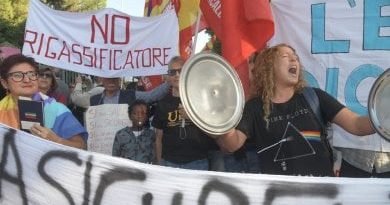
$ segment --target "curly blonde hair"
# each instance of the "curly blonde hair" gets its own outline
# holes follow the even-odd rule
[[[269,116],[271,112],[272,101],[271,101],[274,96],[275,87],[274,78],[274,66],[275,62],[280,55],[280,49],[283,47],[287,47],[291,49],[296,53],[295,49],[289,45],[285,44],[280,44],[267,48],[266,48],[260,53],[256,57],[253,72],[253,82],[254,88],[251,94],[251,97],[261,97],[263,102],[263,110],[264,114],[263,118],[266,122],[266,126],[268,129],[269,121]],[[300,92],[306,84],[303,74],[303,69],[301,65],[300,67],[298,83],[295,86],[295,93]],[[298,57],[299,64],[300,62]]]

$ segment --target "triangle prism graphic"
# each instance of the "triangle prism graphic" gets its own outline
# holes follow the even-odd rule
[[[292,123],[288,122],[286,129],[281,139],[279,147],[277,152],[274,158],[274,162],[283,161],[291,159],[294,159],[302,157],[317,154],[312,146],[308,141]]]

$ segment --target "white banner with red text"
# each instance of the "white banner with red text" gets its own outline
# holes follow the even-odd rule
[[[294,47],[305,70],[305,77],[310,85],[325,90],[353,111],[361,115],[367,115],[367,105],[369,93],[373,84],[380,74],[390,67],[390,20],[390,1],[374,0],[359,1],[351,0],[346,1],[332,0],[272,0],[271,3],[275,21],[275,34],[271,44],[286,43]],[[348,133],[334,124],[334,131],[333,144],[340,147],[355,148],[390,152],[390,143],[376,134],[365,137],[358,137]]]
[[[167,12],[159,16],[151,17],[134,17],[113,9],[108,8],[90,12],[77,13],[53,10],[37,0],[30,0],[29,12],[26,24],[23,52],[24,55],[31,56],[40,63],[76,72],[105,77],[145,76],[152,75],[165,74],[169,60],[174,56],[178,55],[178,21],[174,11]]]
[[[390,204],[390,179],[382,179],[368,178],[364,179],[348,178],[314,177],[280,176],[275,175],[228,173],[188,170],[150,165],[97,153],[84,151],[54,143],[8,127],[0,123],[0,151],[1,155],[0,172],[0,204],[7,205],[37,204],[41,205],[66,204],[105,204],[109,205],[132,204],[157,204],[161,205],[178,204],[200,205],[211,204],[231,204],[238,205],[261,204],[268,205],[273,204],[314,204],[318,205],[339,204],[347,205],[368,204]]]

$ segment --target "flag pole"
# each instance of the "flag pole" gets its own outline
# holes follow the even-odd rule
[[[195,53],[195,52],[197,41],[198,34],[200,25],[200,20],[202,13],[200,7],[199,8],[198,14],[197,18],[195,30],[195,34],[194,41],[192,45],[192,50],[191,55],[192,57]]]

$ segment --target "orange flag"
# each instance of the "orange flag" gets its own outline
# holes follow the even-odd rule
[[[178,17],[180,35],[179,33],[180,54],[182,58],[187,59],[191,55],[192,47],[191,49],[192,43],[192,36],[194,35],[196,22],[199,11],[199,6],[200,0],[146,0],[145,5],[145,11],[144,16],[151,16],[158,15],[165,12],[167,10],[171,9],[175,9]],[[203,30],[206,26],[204,19],[200,24],[199,31]]]
[[[248,91],[249,83],[248,67],[245,65],[247,60],[252,53],[265,47],[266,43],[274,34],[274,22],[269,2],[269,0],[223,0],[201,0],[200,5],[203,14],[208,24],[221,42],[222,46],[222,55],[236,68],[246,92]]]
[[[145,5],[144,16],[153,16],[161,14],[170,9],[175,9],[176,13],[178,17],[179,25],[179,44],[180,54],[183,59],[187,59],[191,55],[192,49],[192,37],[195,32],[195,26],[199,10],[199,0],[146,0]],[[146,90],[151,90],[162,82],[161,76],[151,76],[147,77],[143,77],[141,82],[144,86]],[[203,20],[199,27],[198,31],[200,31],[206,27],[204,19]]]

